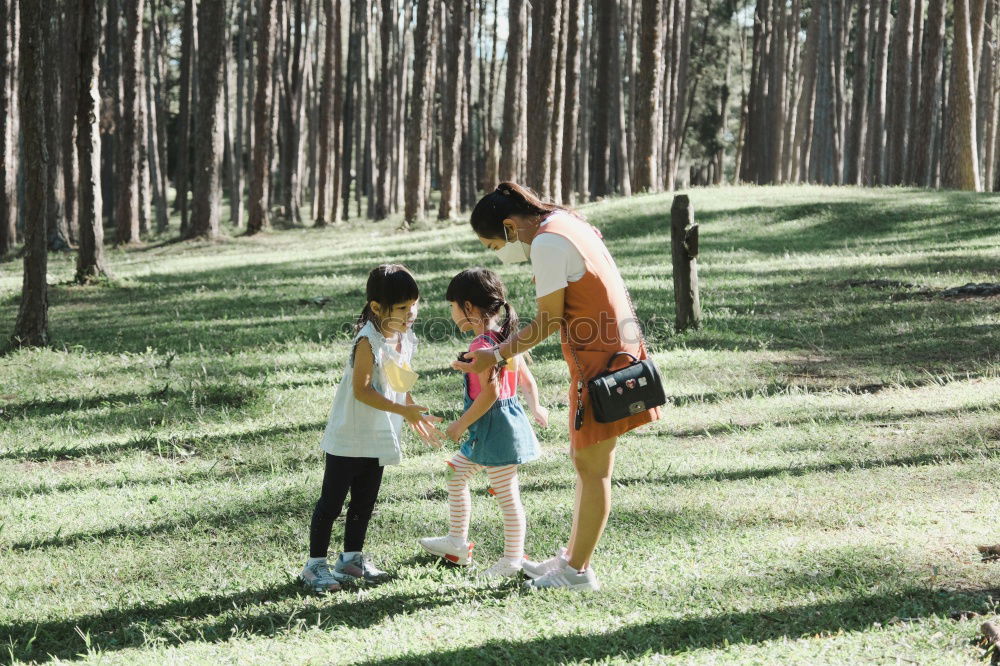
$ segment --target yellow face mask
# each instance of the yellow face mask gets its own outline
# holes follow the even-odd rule
[[[395,391],[401,393],[409,392],[415,384],[419,376],[416,372],[412,370],[408,362],[397,363],[396,361],[387,359],[384,365],[385,375],[390,387]]]

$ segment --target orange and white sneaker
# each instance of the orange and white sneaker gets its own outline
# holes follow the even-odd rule
[[[471,542],[464,542],[450,536],[441,537],[426,537],[418,540],[419,544],[430,553],[457,565],[468,566],[472,561],[472,552],[475,544]]]

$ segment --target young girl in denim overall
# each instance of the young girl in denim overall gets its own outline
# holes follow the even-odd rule
[[[434,423],[440,419],[426,415],[426,408],[416,404],[409,392],[417,377],[409,365],[416,346],[416,338],[412,330],[419,294],[417,283],[407,269],[399,265],[381,265],[370,273],[367,285],[367,301],[358,322],[348,366],[338,387],[321,444],[325,457],[325,470],[321,494],[313,513],[310,530],[310,556],[299,578],[310,590],[322,592],[340,589],[340,583],[356,580],[374,582],[386,577],[363,552],[364,541],[381,484],[384,466],[401,463],[402,421],[408,421],[420,437],[432,445],[440,445],[440,437]],[[340,514],[348,492],[351,497],[344,528],[344,549],[331,567],[327,560],[333,523]]]
[[[505,547],[503,557],[482,573],[482,577],[499,578],[519,575],[524,554],[525,518],[520,498],[517,472],[519,465],[536,459],[540,452],[535,434],[517,395],[518,384],[522,388],[536,422],[543,427],[547,425],[547,410],[539,404],[535,380],[522,359],[516,358],[478,374],[464,375],[464,414],[445,431],[448,437],[457,443],[469,431],[459,451],[449,462],[448,486],[450,527],[448,536],[423,538],[418,541],[429,552],[461,566],[470,564],[474,544],[468,541],[471,501],[468,483],[473,474],[484,468],[503,515]],[[477,335],[469,347],[470,351],[492,347],[504,340],[517,326],[517,315],[507,301],[506,289],[497,275],[488,269],[478,268],[464,271],[452,279],[445,298],[451,303],[452,319],[463,332],[472,331]],[[503,320],[497,327],[502,312]]]

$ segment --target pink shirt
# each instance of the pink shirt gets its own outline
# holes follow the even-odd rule
[[[506,368],[500,373],[498,391],[498,399],[512,398],[517,392],[517,374]],[[491,348],[499,342],[499,333],[495,331],[489,331],[486,335],[477,337],[470,345],[469,351],[474,351]],[[468,376],[469,380],[469,394],[471,399],[475,400],[481,392],[479,377],[471,372]]]

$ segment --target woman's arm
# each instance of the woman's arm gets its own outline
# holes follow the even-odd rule
[[[530,350],[560,328],[563,319],[565,296],[565,287],[537,299],[538,312],[535,318],[527,325],[500,345],[500,354],[507,359]],[[467,354],[472,360],[467,363],[456,361],[451,364],[454,369],[477,374],[497,363],[492,349],[471,351]]]
[[[518,377],[519,386],[527,401],[529,410],[536,421],[541,427],[547,427],[548,423],[548,411],[540,402],[538,393],[537,384],[533,375],[522,357],[517,357]]]
[[[470,426],[487,413],[497,400],[498,396],[498,378],[490,379],[492,368],[487,368],[486,370],[478,374],[479,383],[481,388],[480,392],[466,411],[454,422],[447,428],[446,433],[453,441],[458,442],[464,433]]]

